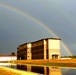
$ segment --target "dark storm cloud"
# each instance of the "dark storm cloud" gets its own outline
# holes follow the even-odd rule
[[[12,7],[29,14],[32,16],[33,16],[40,21],[46,25],[50,30],[52,29],[58,37],[59,36],[66,45],[70,48],[73,53],[75,53],[75,48],[76,40],[75,42],[76,34],[75,36],[76,30],[76,3],[75,5],[76,1],[76,0],[30,0],[32,1],[28,0],[0,0],[0,4],[9,5],[7,6]],[[7,53],[14,51],[12,50],[16,51],[16,47],[20,44],[30,41],[32,41],[42,38],[48,37],[52,37],[52,36],[47,30],[43,28],[35,22],[29,18],[22,15],[17,12],[10,10],[5,7],[1,7],[0,5],[0,37],[1,35],[0,39],[1,43],[0,42],[0,47],[2,51],[0,51],[1,53],[3,52],[4,54],[6,49]],[[5,49],[4,47],[5,44]]]

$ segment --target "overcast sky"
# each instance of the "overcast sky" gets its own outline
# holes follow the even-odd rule
[[[0,54],[10,54],[12,52],[16,52],[17,50],[18,45],[28,42],[34,41],[37,40],[44,38],[46,38],[50,37],[50,38],[54,37],[54,38],[58,36],[70,50],[73,55],[76,55],[76,0],[0,0]],[[65,49],[61,47],[62,56],[63,55],[68,54]],[[54,32],[57,36],[52,35],[52,33],[51,33],[46,29],[49,28],[50,30],[50,31]],[[45,27],[41,25],[45,25],[47,27]]]

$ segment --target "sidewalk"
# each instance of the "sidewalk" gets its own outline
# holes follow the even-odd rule
[[[0,75],[41,75],[36,73],[24,71],[13,69],[5,67],[0,66]]]

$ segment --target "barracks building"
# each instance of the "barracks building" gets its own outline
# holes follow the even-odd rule
[[[43,39],[33,42],[31,42],[20,45],[19,46],[17,49],[17,60],[27,60],[40,59],[60,59],[60,40],[62,39],[58,38],[45,38],[47,39]]]

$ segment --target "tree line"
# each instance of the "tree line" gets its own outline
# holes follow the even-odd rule
[[[10,54],[8,55],[15,56],[16,55],[15,52],[13,52]],[[0,56],[4,56],[4,54],[0,54]]]
[[[75,54],[74,56],[61,56],[61,58],[76,58]]]

